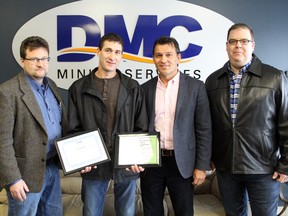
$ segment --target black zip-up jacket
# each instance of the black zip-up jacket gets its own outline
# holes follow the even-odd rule
[[[114,128],[112,134],[112,142],[113,148],[109,150],[111,161],[98,165],[96,169],[81,175],[85,178],[93,178],[103,180],[108,180],[113,178],[115,182],[120,182],[132,179],[136,179],[139,175],[124,169],[114,169],[115,140],[117,133],[142,132],[147,131],[148,125],[148,121],[143,90],[138,82],[121,73],[118,69],[117,72],[120,78],[120,85],[116,110]],[[96,90],[94,78],[93,77],[98,68],[95,68],[90,74],[74,82],[69,89],[68,106],[68,117],[70,128],[70,133],[99,128],[103,137],[105,143],[107,139],[106,123],[105,106],[100,93]]]
[[[240,98],[238,104],[235,126],[233,127],[231,122],[230,107],[230,90],[229,73],[227,67],[228,62],[220,69],[209,76],[206,81],[206,86],[210,102],[210,106],[213,128],[213,135],[212,158],[218,170],[230,172],[234,174],[270,174],[276,171],[288,175],[288,83],[287,76],[282,72],[268,65],[264,64],[253,54],[253,60],[251,65],[247,72],[242,76],[240,91]]]

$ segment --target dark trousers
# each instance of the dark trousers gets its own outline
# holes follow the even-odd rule
[[[249,199],[250,206],[253,216],[277,216],[277,211],[279,192],[279,182],[272,179],[272,174],[231,174],[227,172],[217,171],[217,177],[222,200],[225,210],[227,216],[247,216],[248,214],[247,204]]]
[[[163,201],[165,188],[167,187],[168,189],[175,215],[178,216],[194,216],[193,203],[194,187],[192,184],[192,178],[184,179],[181,175],[178,169],[174,156],[169,156],[167,157],[162,157],[162,167],[146,168],[144,172],[141,175],[141,189],[144,211],[144,216],[160,216],[164,215]]]

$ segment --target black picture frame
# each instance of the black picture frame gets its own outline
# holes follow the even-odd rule
[[[154,132],[152,133],[121,133],[117,134],[115,146],[115,168],[126,168],[136,164],[143,167],[161,167],[161,157],[160,136],[160,132]]]
[[[111,159],[102,136],[99,129],[92,129],[94,130],[89,130],[82,132],[77,133],[55,140],[55,144],[58,155],[63,169],[64,175],[67,175],[79,171],[88,166],[94,166],[111,160]]]

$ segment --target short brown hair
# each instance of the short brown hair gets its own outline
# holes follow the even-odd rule
[[[246,24],[242,23],[237,23],[233,25],[229,28],[227,35],[227,41],[229,38],[230,32],[233,30],[241,28],[248,29],[250,32],[251,38],[254,42],[254,34],[253,29]]]
[[[154,53],[156,45],[160,44],[161,45],[169,44],[175,47],[176,53],[179,54],[180,52],[179,44],[178,43],[176,39],[172,37],[165,36],[161,36],[161,37],[157,39],[154,43],[153,50],[153,56],[154,54]]]
[[[26,58],[26,50],[29,49],[31,51],[38,48],[43,48],[47,50],[47,51],[49,55],[49,47],[48,42],[44,39],[38,36],[31,36],[22,41],[20,48],[20,57],[24,59]]]
[[[117,43],[121,44],[122,48],[122,52],[124,48],[124,44],[123,40],[120,35],[118,35],[114,33],[108,33],[103,36],[102,37],[99,42],[99,49],[101,50],[103,47],[105,41],[114,42],[119,42]]]

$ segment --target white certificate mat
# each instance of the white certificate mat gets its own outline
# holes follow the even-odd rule
[[[115,167],[127,167],[136,164],[145,167],[161,166],[160,146],[159,137],[159,133],[132,133],[128,134],[118,134],[116,142],[115,155]]]
[[[105,144],[99,130],[91,130],[84,132],[80,133],[70,136],[55,140],[56,147],[63,169],[65,175],[78,171],[82,169],[87,166],[93,166],[111,160],[109,155]]]

